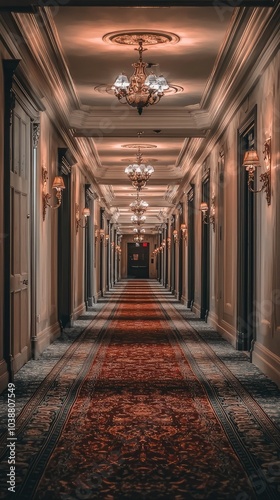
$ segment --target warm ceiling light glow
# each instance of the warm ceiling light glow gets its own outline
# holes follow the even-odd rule
[[[164,91],[169,89],[169,86],[166,80],[162,75],[157,76],[153,73],[147,76],[145,70],[148,65],[147,63],[143,62],[142,54],[145,49],[143,47],[143,40],[139,38],[139,45],[137,49],[139,53],[139,62],[131,64],[134,68],[134,72],[130,79],[123,73],[118,76],[112,87],[118,100],[123,103],[126,103],[133,107],[136,107],[139,114],[141,115],[144,107],[158,103],[164,94]]]

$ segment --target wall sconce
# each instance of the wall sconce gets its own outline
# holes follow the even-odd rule
[[[171,238],[169,237],[167,237],[167,246],[169,250],[171,246]]]
[[[103,241],[103,240],[105,236],[105,230],[104,229],[100,229],[99,232],[99,236],[101,241]]]
[[[105,244],[107,247],[109,239],[109,234],[106,234],[105,237]]]
[[[182,225],[181,223],[180,229],[182,233],[182,236],[185,241],[187,240],[187,225],[183,223]]]
[[[76,218],[76,235],[78,232],[79,227],[84,228],[86,227],[88,222],[88,218],[90,215],[90,209],[86,207],[82,209],[82,215],[84,218],[85,216],[85,223],[83,226],[82,221],[82,217],[80,219],[79,214],[79,206],[76,202],[75,206]]]
[[[211,204],[210,213],[208,216],[208,212],[209,210],[208,205],[206,202],[202,202],[200,205],[200,209],[202,213],[203,217],[203,219],[202,219],[204,224],[212,224],[214,233],[215,231],[215,213],[216,209],[215,200],[215,196],[213,195],[211,200]]]
[[[175,228],[175,230],[173,230],[173,236],[175,243],[178,241],[178,232]]]
[[[243,161],[243,165],[248,172],[248,183],[247,181],[249,191],[254,193],[258,193],[264,191],[266,195],[267,204],[270,205],[271,201],[271,137],[265,141],[263,155],[264,153],[264,160],[266,164],[266,171],[260,174],[260,181],[262,184],[261,188],[256,190],[253,188],[254,184],[254,176],[256,167],[260,167],[260,162],[259,157],[257,151],[253,149],[245,152]]]
[[[56,189],[57,205],[54,206],[50,205],[49,201],[51,197],[51,194],[47,193],[46,190],[46,186],[48,177],[48,173],[46,168],[44,166],[42,170],[43,184],[43,220],[45,220],[46,212],[47,207],[54,209],[56,209],[60,207],[62,200],[62,190],[65,189],[65,185],[62,177],[60,176],[55,176],[52,186],[53,189]]]
[[[164,249],[166,245],[166,241],[164,239],[162,242],[162,248]]]

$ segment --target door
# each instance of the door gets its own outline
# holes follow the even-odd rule
[[[10,229],[11,233],[10,250],[10,301],[11,323],[11,352],[13,360],[13,372],[16,373],[30,357],[31,353],[30,305],[30,235],[29,231],[30,191],[31,134],[31,122],[30,118],[17,101],[13,112],[12,127],[12,152],[10,168]]]
[[[195,211],[194,204],[194,187],[192,187],[188,193],[188,298],[187,307],[192,309],[194,301],[194,295],[195,285],[194,287],[195,279],[195,250],[194,246],[195,242],[194,227],[194,215]]]
[[[58,220],[58,274],[58,319],[62,328],[71,323],[71,174],[70,176],[71,166],[67,159],[67,148],[58,148],[58,172],[63,178],[66,190],[63,191],[62,203],[57,212]]]
[[[128,243],[128,250],[127,254],[128,256],[127,268],[127,272],[128,278],[137,278],[141,279],[149,278],[149,242],[144,242],[142,243]]]
[[[254,225],[254,194],[248,190],[247,179],[248,181],[248,173],[242,165],[245,151],[253,148],[256,142],[255,131],[255,117],[239,131],[239,157],[238,180],[238,280],[237,315],[237,349],[250,351],[255,334],[254,329],[254,279],[253,281],[255,262],[255,245],[254,240],[255,236]]]
[[[178,262],[179,266],[178,283],[178,292],[177,296],[178,300],[181,300],[183,289],[183,247],[184,241],[179,232],[179,238],[178,236],[179,242],[179,257]],[[180,228],[182,221],[182,216],[180,216]]]
[[[210,231],[210,227],[208,223],[206,224],[202,222],[202,244],[201,267],[201,319],[207,321],[209,309],[210,278]],[[209,208],[209,197],[210,189],[209,174],[207,174],[202,183],[202,201],[207,203]]]

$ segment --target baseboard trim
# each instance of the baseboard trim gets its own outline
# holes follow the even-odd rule
[[[187,302],[188,302],[187,298],[183,295],[181,297],[181,303],[186,306],[187,306]]]
[[[98,292],[98,293],[94,295],[93,300],[94,298],[94,300],[95,305],[102,296],[101,291]]]
[[[30,345],[24,347],[21,352],[16,355],[15,356],[12,361],[14,374],[15,373],[17,373],[26,363],[31,357],[31,350]]]
[[[7,387],[9,380],[9,375],[6,362],[3,358],[0,362],[0,393],[2,393]]]
[[[194,302],[192,308],[192,313],[193,311],[198,318],[200,317],[200,312],[201,310],[199,305]]]
[[[226,340],[235,348],[236,348],[236,329],[231,325],[225,321],[223,320],[220,322],[218,322],[218,317],[217,317],[216,321],[214,317],[211,317],[211,321],[214,323],[210,326],[214,326],[220,335]]]
[[[86,310],[86,306],[84,302],[79,305],[79,306],[74,309],[73,314],[73,319],[74,321],[80,316],[84,314]]]
[[[48,327],[44,330],[38,333],[36,337],[32,339],[32,347],[33,357],[34,359],[38,359],[39,357],[46,348],[55,340],[59,337],[61,332],[60,330],[60,326],[58,322],[57,322],[52,325]]]
[[[277,384],[280,389],[280,357],[275,354],[260,343],[256,341],[254,345],[254,349],[252,353],[252,362],[266,375]]]

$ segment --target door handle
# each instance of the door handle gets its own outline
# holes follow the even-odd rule
[[[22,284],[27,286],[28,284],[28,280],[27,279],[20,282],[22,283]]]

